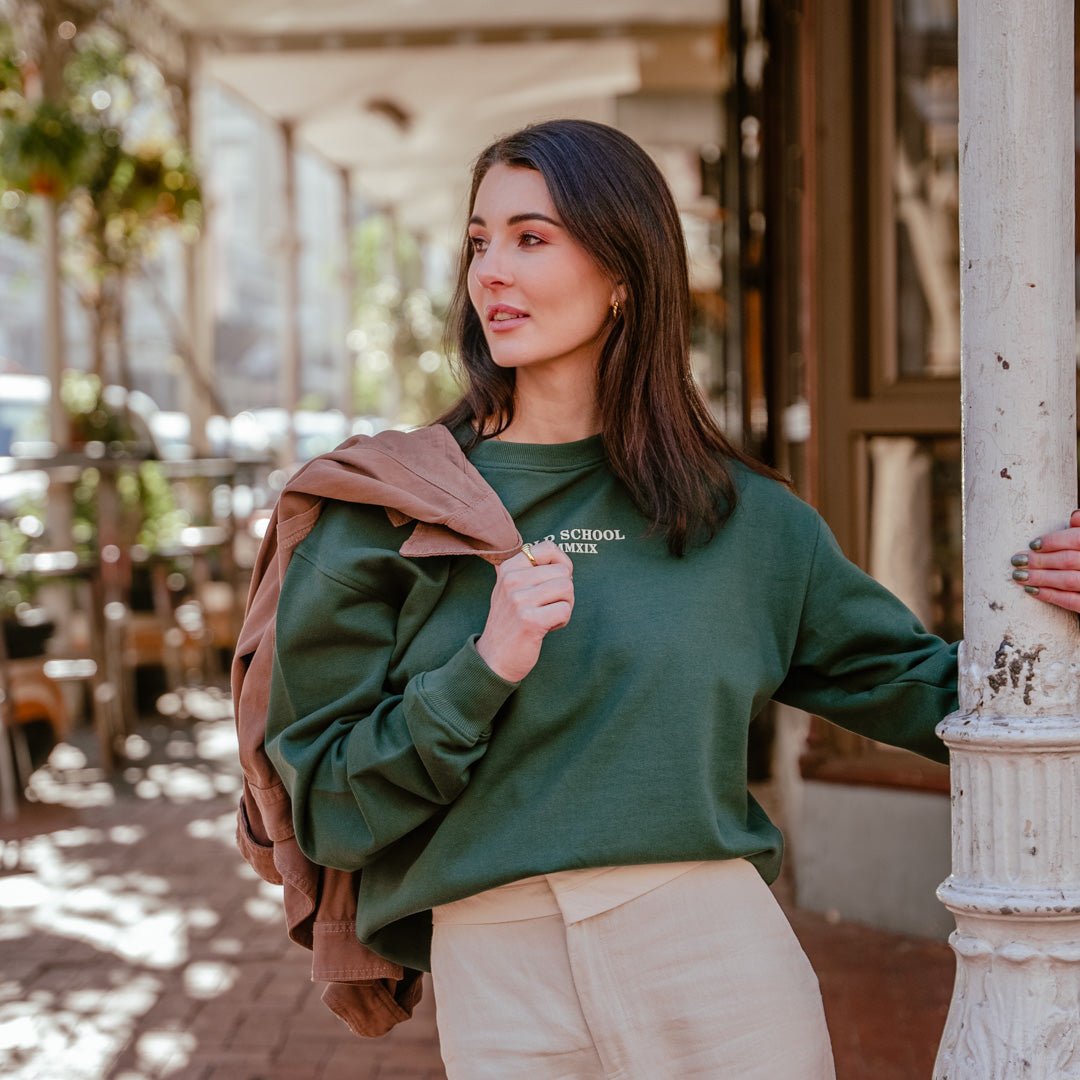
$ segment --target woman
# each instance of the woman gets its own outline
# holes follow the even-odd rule
[[[898,601],[846,560],[816,513],[724,439],[690,379],[688,273],[678,215],[660,174],[640,147],[612,128],[579,120],[537,124],[492,145],[477,162],[452,324],[466,387],[462,401],[443,418],[529,542],[494,572],[479,560],[402,558],[402,534],[379,508],[330,504],[291,562],[279,603],[277,663],[267,725],[267,749],[291,792],[298,841],[313,861],[363,870],[357,933],[381,955],[433,974],[442,1049],[450,1079],[636,1077],[830,1078],[833,1066],[816,979],[767,886],[778,873],[783,839],[745,787],[748,723],[771,697],[828,717],[858,732],[945,761],[934,725],[956,706],[956,649],[925,631]],[[1030,557],[1029,582],[1052,602],[1073,603],[1062,571],[1040,569],[1050,545]],[[1058,546],[1080,547],[1072,529]]]

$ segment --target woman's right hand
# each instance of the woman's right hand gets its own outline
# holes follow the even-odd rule
[[[532,565],[524,551],[496,566],[496,578],[485,628],[476,644],[477,651],[493,672],[510,682],[521,681],[538,661],[543,640],[547,633],[567,625],[571,616],[574,600],[572,577],[573,565],[569,557],[552,541],[544,541],[530,546],[537,565]]]

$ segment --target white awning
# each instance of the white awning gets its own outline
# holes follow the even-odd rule
[[[190,34],[202,57],[202,72],[275,120],[294,123],[297,143],[352,171],[356,187],[373,205],[393,207],[405,228],[440,232],[460,217],[470,161],[492,138],[539,119],[568,115],[613,123],[617,96],[634,93],[641,85],[642,54],[650,34],[698,29],[707,43],[726,16],[726,0],[551,0],[543,5],[509,0],[494,6],[487,0],[202,0],[189,0],[160,10]]]
[[[166,10],[169,17],[200,36],[231,32],[264,35],[365,32],[446,29],[456,30],[501,26],[559,25],[616,26],[637,23],[672,23],[724,21],[727,16],[727,0],[547,0],[542,4],[510,0],[493,5],[490,0],[297,0],[186,0],[181,4],[168,4]]]
[[[569,115],[613,122],[615,95],[634,92],[639,84],[637,49],[632,41],[467,46],[312,53],[210,55],[205,72],[277,120],[294,121],[298,140],[334,163],[352,169],[357,189],[376,206],[395,206],[402,224],[409,228],[433,229],[458,216],[464,196],[468,164],[492,138],[536,119]]]

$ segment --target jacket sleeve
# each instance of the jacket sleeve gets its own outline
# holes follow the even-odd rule
[[[774,697],[779,701],[822,716],[854,732],[947,763],[949,751],[933,732],[937,723],[957,707],[957,647],[928,632],[899,599],[848,560],[820,517],[800,619],[797,640],[786,678]]]
[[[469,639],[441,666],[414,676],[399,692],[387,691],[387,673],[395,652],[398,612],[392,601],[369,596],[313,565],[299,551],[292,556],[279,601],[275,653],[266,727],[266,748],[292,800],[294,827],[301,850],[315,863],[347,870],[359,869],[387,845],[404,836],[454,800],[466,785],[473,765],[486,751],[495,715],[517,686],[492,672]]]

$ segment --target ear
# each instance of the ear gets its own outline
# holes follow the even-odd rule
[[[612,291],[610,304],[614,304],[617,300],[620,305],[625,305],[627,297],[627,291],[624,284],[620,282],[615,285]]]

